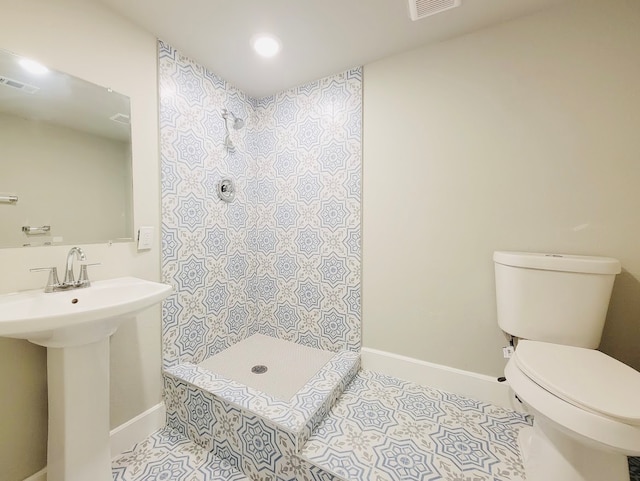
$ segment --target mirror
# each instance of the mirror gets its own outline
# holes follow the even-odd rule
[[[0,247],[82,244],[133,240],[131,145],[129,98],[112,90],[45,67],[0,49]]]

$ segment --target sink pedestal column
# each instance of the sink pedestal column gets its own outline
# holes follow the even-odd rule
[[[110,442],[109,407],[109,336],[98,341],[83,345],[59,348],[47,347],[48,375],[48,403],[49,409],[48,458],[47,481],[112,481]]]

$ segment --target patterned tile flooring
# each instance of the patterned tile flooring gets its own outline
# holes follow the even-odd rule
[[[524,477],[515,441],[519,429],[530,424],[530,417],[489,404],[368,371],[360,371],[303,448],[301,457],[341,479],[352,481],[523,481]],[[161,430],[113,460],[113,481],[249,481],[228,463],[170,430]],[[630,458],[631,481],[640,481],[640,458]]]
[[[528,416],[468,398],[440,391],[369,371],[360,371],[326,418],[318,427],[302,450],[302,457],[345,480],[397,481],[401,480],[502,481],[523,480],[523,471],[516,444],[516,438],[520,428],[530,425],[531,420]]]
[[[153,434],[129,450],[114,459],[112,463],[113,481],[249,481],[246,477],[231,466],[228,461],[219,459],[210,452],[183,437],[175,431],[164,429]]]

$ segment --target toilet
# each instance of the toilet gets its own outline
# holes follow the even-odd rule
[[[498,325],[516,341],[516,349],[505,369],[505,376],[510,386],[534,418],[533,427],[521,430],[518,441],[523,460],[527,481],[629,481],[628,456],[640,456],[640,372],[596,350],[599,345],[615,277],[621,270],[619,261],[613,258],[501,251],[494,254]]]

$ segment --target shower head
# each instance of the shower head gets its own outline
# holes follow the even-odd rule
[[[223,109],[222,113],[222,117],[227,121],[231,119],[233,121],[232,126],[233,130],[238,130],[244,127],[245,123],[244,120],[236,116],[230,111],[226,109]]]
[[[239,130],[243,128],[245,124],[244,120],[236,116],[230,111],[226,109],[222,109],[222,116],[225,122],[225,126],[226,134],[224,142],[225,146],[229,152],[235,152],[235,146],[232,140],[230,135],[229,124],[229,120],[232,120],[231,127],[235,130]]]

